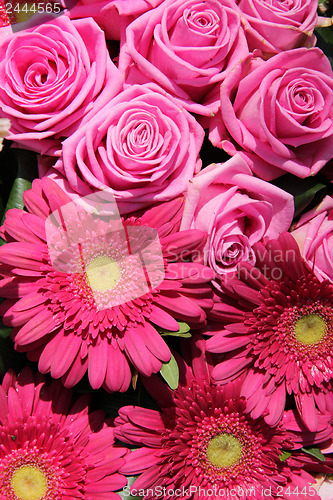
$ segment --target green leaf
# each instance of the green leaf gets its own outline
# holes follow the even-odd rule
[[[317,41],[316,46],[320,48],[325,54],[326,56],[329,60],[331,64],[332,67],[333,65],[333,31],[332,26],[328,26],[330,27],[320,27],[315,29],[314,32],[317,38]]]
[[[317,205],[319,203],[326,193],[327,187],[322,180],[322,176],[315,176],[301,179],[290,174],[287,174],[273,181],[273,184],[288,192],[293,195],[294,199],[295,212],[294,216],[296,217],[313,202]]]
[[[2,326],[1,328],[0,326],[0,337],[3,338],[8,338],[10,335],[12,329],[9,327]]]
[[[167,363],[163,363],[160,372],[161,375],[167,383],[171,389],[175,389],[178,387],[179,377],[179,370],[178,365],[173,355],[171,355],[171,360]]]
[[[13,208],[24,209],[23,195],[24,191],[31,188],[31,185],[34,178],[38,177],[37,162],[37,156],[34,152],[26,150],[16,149],[15,154],[18,167],[16,177],[13,183],[3,216],[2,221],[3,222],[7,210]]]
[[[176,332],[169,332],[161,334],[162,337],[168,337],[166,336],[173,337],[190,338],[192,337],[191,333],[187,332],[182,333]]]
[[[144,497],[134,496],[133,496],[129,494],[129,490],[132,485],[137,478],[139,476],[132,476],[128,477],[128,482],[126,487],[122,490],[117,492],[118,494],[122,499],[123,500],[140,500]]]
[[[292,454],[293,453],[283,450],[281,455],[279,455],[279,459],[282,461],[284,461],[288,459]]]
[[[304,186],[305,189],[303,193],[297,194],[294,199],[295,209],[295,216],[299,215],[314,199],[316,197],[323,197],[326,191],[326,185],[320,182],[313,185]]]
[[[179,331],[172,331],[164,329],[160,327],[156,326],[156,328],[161,334],[161,336],[173,336],[186,338],[190,338],[191,334],[189,333],[190,329],[190,326],[186,323],[182,322],[178,322],[179,327]]]
[[[26,190],[31,188],[31,182],[19,177],[14,180],[14,181],[8,200],[3,218],[5,218],[5,214],[10,208],[15,208],[24,209],[23,194]]]
[[[314,457],[323,462],[325,461],[325,457],[321,451],[320,452],[319,448],[313,447],[309,448],[302,448],[302,451]]]

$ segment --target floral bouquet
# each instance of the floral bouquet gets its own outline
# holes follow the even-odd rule
[[[333,4],[311,0],[42,0],[0,2],[0,134],[1,138],[0,317],[0,500],[162,500],[211,500],[333,499],[333,259],[333,36],[332,25]]]

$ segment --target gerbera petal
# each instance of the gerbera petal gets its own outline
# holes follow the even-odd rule
[[[265,417],[265,421],[272,426],[276,426],[281,419],[285,408],[286,398],[286,391],[285,384],[281,383],[276,390],[275,390],[270,398],[267,408],[269,410],[269,414]]]
[[[196,229],[194,230],[184,230],[178,233],[175,233],[163,238],[162,243],[166,258],[172,258],[174,261],[180,254],[183,258],[199,247],[204,245],[207,238],[207,233]]]
[[[43,376],[38,374],[34,377],[29,369],[25,369],[18,377],[6,377],[6,383],[12,384],[7,388],[8,396],[8,407],[6,402],[0,408],[1,423],[0,432],[2,437],[1,452],[1,495],[13,499],[12,476],[24,470],[24,481],[31,485],[27,494],[34,498],[40,497],[40,489],[36,492],[36,478],[43,487],[43,497],[51,499],[66,498],[84,499],[88,491],[114,491],[126,485],[126,478],[117,471],[124,463],[124,457],[129,451],[121,447],[114,448],[113,430],[103,422],[103,412],[89,413],[89,408],[81,400],[79,405],[72,404],[72,393],[64,388],[60,382],[56,381],[46,384]],[[110,457],[112,465],[108,467],[104,460],[106,454]],[[5,392],[0,385],[0,401]]]
[[[52,332],[58,328],[58,324],[50,311],[44,308],[35,316],[23,326],[17,334],[15,340],[17,342],[24,345],[37,340],[42,337]]]
[[[291,472],[295,472],[300,478],[308,479],[308,475],[302,471],[304,461],[291,459],[286,462],[280,461],[281,449],[291,450],[292,443],[290,431],[280,424],[274,427],[268,426],[262,417],[250,416],[246,408],[246,399],[240,396],[240,389],[243,382],[243,377],[234,381],[230,391],[228,385],[216,385],[212,383],[209,372],[201,372],[202,377],[194,376],[193,367],[187,365],[186,371],[192,372],[192,376],[182,377],[177,389],[171,392],[167,403],[161,401],[160,419],[156,421],[157,412],[130,406],[121,409],[115,421],[116,428],[115,434],[118,438],[141,448],[132,452],[125,457],[126,463],[120,471],[132,475],[141,474],[132,485],[133,491],[161,488],[174,490],[192,487],[190,498],[194,498],[193,492],[204,488],[212,493],[208,497],[217,500],[222,496],[218,492],[223,490],[227,496],[232,496],[231,492],[244,490],[246,486],[253,485],[255,490],[249,497],[257,492],[261,496],[262,491],[288,484]],[[148,384],[154,385],[151,379],[145,379]],[[270,397],[264,398],[266,407]],[[228,453],[221,453],[221,449],[228,449]],[[198,336],[193,342],[201,342]],[[214,494],[213,486],[218,489]]]
[[[143,448],[136,450],[132,451],[126,458],[126,463],[121,467],[120,472],[128,475],[141,473],[149,467],[149,468],[157,464],[159,459],[158,455],[154,449],[150,450],[145,448]]]
[[[308,428],[312,432],[316,432],[318,425],[318,419],[316,410],[315,406],[314,397],[310,394],[299,394],[295,395],[295,399],[297,408],[301,416],[303,421]]]
[[[171,353],[169,348],[164,340],[161,336],[156,330],[150,323],[146,322],[144,326],[138,325],[136,329],[136,334],[141,336],[142,340],[145,344],[148,350],[157,358],[161,361],[165,362],[169,361],[171,357]]]
[[[156,358],[147,348],[143,341],[142,342],[141,336],[136,334],[136,329],[128,328],[126,332],[125,343],[125,351],[127,355],[135,367],[142,373],[146,376],[149,376],[160,369],[162,365]],[[159,366],[158,370],[155,368]]]
[[[128,419],[135,425],[149,429],[156,432],[162,432],[165,426],[160,414],[157,411],[143,408],[136,408],[128,414]]]
[[[17,209],[11,209],[6,212],[6,219],[4,222],[4,229],[14,240],[27,242],[34,243],[38,243],[41,241],[37,238],[35,234],[30,232],[26,227],[23,221],[24,214],[21,210]]]
[[[79,351],[82,342],[81,338],[64,332],[59,332],[58,334],[61,338],[61,340],[54,351],[52,356],[52,360],[50,368],[52,378],[59,378],[63,376],[71,366]]]
[[[121,352],[117,349],[110,345],[108,351],[108,361],[106,376],[105,380],[106,386],[109,390],[114,391],[120,391],[122,392],[127,390],[130,384],[131,380],[131,372],[127,360]]]
[[[22,417],[23,415],[20,398],[19,397],[17,391],[12,387],[10,387],[8,391],[8,415],[9,419],[13,419]]]
[[[12,327],[17,327],[25,324],[35,317],[38,314],[44,310],[44,304],[40,304],[35,306],[30,309],[26,309],[22,311],[17,311],[15,304],[12,309],[6,312],[6,320],[9,321]]]
[[[19,374],[17,379],[17,383],[18,387],[17,388],[21,402],[22,410],[24,416],[30,416],[33,406],[34,396],[35,390],[34,379],[33,374],[29,368],[24,368]]]
[[[225,379],[235,375],[241,370],[248,366],[251,362],[251,360],[247,358],[243,357],[238,358],[234,357],[223,362],[216,366],[211,374],[216,381]]]
[[[7,395],[2,387],[0,385],[0,423],[4,424],[6,421],[8,417],[8,412]]]
[[[219,334],[207,340],[207,347],[210,352],[215,352],[222,353],[237,349],[246,345],[251,341],[247,335],[241,336],[232,335],[228,330],[224,330],[219,332]]]
[[[171,331],[178,331],[179,329],[179,325],[177,321],[169,314],[165,311],[157,306],[158,305],[153,304],[149,319],[150,319],[150,321],[161,327]]]
[[[32,293],[22,298],[18,301],[16,302],[14,307],[13,308],[13,312],[25,311],[26,310],[31,309],[41,304],[43,304],[47,301],[47,297],[45,295],[34,293]]]
[[[34,244],[28,243],[18,243],[14,242],[0,247],[0,258],[2,262],[8,265],[12,265],[16,267],[20,267],[24,269],[35,270],[41,270],[45,268],[45,265],[41,262],[44,254],[46,257],[45,245]]]
[[[155,482],[156,478],[158,478],[160,474],[161,469],[159,465],[152,465],[147,471],[147,469],[142,473],[140,475],[134,482],[131,488],[137,491],[141,489],[141,490],[145,490],[147,487]]]
[[[66,387],[79,382],[88,368],[89,378],[94,388],[102,386],[109,390],[127,390],[130,382],[130,361],[144,376],[159,372],[163,362],[170,359],[169,349],[149,321],[172,331],[179,330],[176,318],[202,326],[206,319],[205,309],[211,308],[209,280],[213,275],[210,269],[200,264],[187,262],[170,263],[167,279],[147,293],[141,294],[140,282],[142,276],[133,260],[119,260],[118,252],[129,251],[115,236],[114,220],[85,211],[85,205],[69,199],[67,193],[49,177],[34,181],[32,189],[23,194],[27,209],[10,211],[2,233],[8,243],[0,248],[1,277],[0,293],[9,299],[1,307],[6,325],[13,325],[12,337],[19,352],[27,352],[30,360],[39,361],[42,372],[50,371],[53,377],[61,377]],[[166,215],[164,203],[151,219],[161,223],[158,230],[170,249],[172,243],[181,251],[190,237],[191,249],[200,244],[203,235],[196,232],[178,233],[181,203],[169,203],[175,207],[176,226],[168,215],[162,224],[160,210]],[[112,275],[119,268],[119,282],[106,283],[94,275],[102,260]],[[146,218],[131,217],[119,221],[123,227],[131,227],[139,234],[144,232]],[[45,222],[52,212],[54,224],[60,224],[53,236],[48,233],[48,245],[45,239]],[[138,252],[145,248],[146,240],[137,238],[134,247]],[[6,232],[6,226],[16,228],[12,236]],[[119,292],[124,293],[123,301],[116,306]],[[154,261],[147,263],[147,267],[156,265]],[[117,373],[112,372],[115,366],[119,369]],[[167,268],[166,255],[162,255]],[[85,262],[82,267],[83,253]],[[57,241],[51,240],[56,235]]]
[[[63,375],[61,380],[65,387],[72,387],[78,383],[82,379],[88,368],[88,359],[87,357],[83,359],[78,355],[75,359],[70,369]]]
[[[99,343],[88,350],[88,375],[90,383],[93,389],[97,389],[102,386],[104,382],[106,374],[108,358],[108,348],[107,341],[105,340]]]
[[[29,211],[30,212],[37,215],[42,219],[45,220],[51,212],[50,208],[44,198],[42,194],[42,184],[40,179],[35,179],[32,184],[32,190],[26,190],[23,195],[24,204]]]
[[[202,311],[196,303],[185,297],[175,293],[172,295],[164,295],[159,298],[159,305],[167,309],[167,310],[183,316],[186,316],[192,319],[196,318],[200,318]]]
[[[51,365],[53,360],[52,355],[57,349],[63,338],[63,332],[59,332],[58,334],[55,334],[43,348],[42,352],[39,358],[39,369],[42,373],[46,373],[51,370]]]

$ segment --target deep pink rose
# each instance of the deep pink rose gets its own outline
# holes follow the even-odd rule
[[[72,21],[67,16],[61,16],[49,22],[28,30],[16,33],[6,39],[0,47],[0,97],[1,115],[11,120],[10,139],[17,141],[25,147],[50,155],[60,155],[61,140],[71,135],[78,127],[84,123],[122,89],[122,79],[120,73],[110,59],[105,41],[104,34],[92,19]]]
[[[300,247],[302,255],[304,258],[317,273],[321,277],[329,280],[333,282],[333,200],[330,196],[326,196],[322,202],[315,208],[304,214],[300,219],[292,233],[297,242]]]
[[[81,128],[63,143],[63,154],[55,166],[67,179],[72,189],[81,195],[87,195],[95,191],[112,189],[121,213],[127,213],[150,205],[156,202],[169,200],[179,195],[186,190],[188,182],[201,167],[199,152],[203,141],[204,131],[194,118],[169,96],[165,96],[157,91],[161,90],[155,85],[134,85],[125,90],[109,102],[86,126]]]
[[[181,230],[190,229],[199,229],[208,233],[208,239],[202,256],[200,260],[211,267],[220,277],[225,277],[229,274],[235,272],[239,262],[247,261],[255,265],[255,256],[252,246],[264,237],[275,238],[282,232],[288,230],[292,220],[294,211],[293,198],[290,194],[271,184],[253,176],[246,162],[237,154],[224,164],[213,164],[205,168],[191,180],[187,191]]]
[[[99,1],[93,0],[77,0],[74,7],[70,8],[72,3],[71,0],[63,0],[63,5],[69,8],[68,12],[71,18],[79,18],[92,17],[104,31],[107,39],[112,40],[120,40],[121,33],[136,17],[160,4],[164,0],[103,0]]]
[[[304,46],[311,47],[315,45],[316,40],[313,31],[318,21],[317,11],[318,5],[318,0],[293,0],[285,1],[273,0],[269,2],[265,0],[239,0],[237,3],[243,14],[242,19],[250,51],[257,49],[261,50],[264,54],[273,55],[282,51]]]
[[[192,112],[208,116],[218,110],[218,87],[215,91],[215,84],[221,82],[238,61],[249,52],[237,9],[232,0],[208,0],[204,1],[188,0],[165,0],[159,7],[144,14],[130,24],[126,31],[126,42],[120,51],[119,68],[124,71],[127,84],[154,82],[181,101],[183,106]]]
[[[287,172],[302,178],[316,174],[333,156],[333,73],[328,59],[320,49],[316,48],[309,49],[299,48],[277,54],[267,61],[250,56],[236,66],[221,85],[220,93],[221,101],[221,114],[211,119],[209,138],[213,144],[222,148],[232,155],[239,149],[249,162],[253,171],[260,177],[266,180],[271,180]]]

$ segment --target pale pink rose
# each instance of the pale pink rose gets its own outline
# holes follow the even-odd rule
[[[240,20],[239,14],[233,0],[165,0],[160,6],[142,15],[129,25],[126,31],[126,41],[120,50],[119,67],[124,72],[127,84],[154,82],[178,99],[186,109],[204,116],[210,116],[218,110],[218,86],[235,64],[249,52]]]
[[[46,154],[59,156],[61,149],[61,141],[72,134],[78,127],[87,121],[115,95],[122,89],[123,80],[120,73],[111,61],[105,42],[104,34],[92,19],[87,19],[72,21],[66,16],[61,16],[46,23],[28,30],[19,32],[7,37],[0,47],[0,98],[1,116],[11,119],[10,139],[16,141],[25,147]]]
[[[316,39],[312,32],[318,22],[318,17],[317,12],[318,4],[318,0],[293,0],[285,1],[273,0],[269,2],[262,0],[237,0],[238,5],[243,14],[242,19],[250,51],[257,49],[261,50],[265,54],[270,56],[283,51],[304,46],[311,47],[315,45]]]
[[[93,119],[64,142],[62,156],[54,166],[67,179],[71,188],[81,195],[87,195],[97,190],[112,190],[121,213],[131,212],[161,201],[167,201],[179,195],[186,190],[188,182],[201,167],[199,153],[204,137],[204,131],[192,115],[178,105],[172,97],[160,94],[157,85],[133,85],[111,100]]]
[[[202,255],[199,259],[214,270],[218,276],[225,277],[229,274],[235,272],[239,263],[245,260],[255,265],[255,255],[251,247],[265,236],[269,238],[277,238],[281,232],[288,230],[292,221],[294,211],[293,198],[290,194],[271,184],[253,176],[251,171],[247,164],[237,153],[233,158],[222,164],[213,164],[205,168],[191,180],[187,191],[181,230],[190,229],[199,229],[208,233],[208,239]]]
[[[240,150],[255,173],[264,180],[270,180],[288,172],[302,178],[316,174],[333,156],[333,73],[328,59],[319,48],[308,49],[300,48],[280,53],[265,61],[251,55],[236,66],[223,82],[220,89],[221,114],[211,119],[209,138],[214,145],[222,147],[231,155]]]
[[[327,279],[333,282],[333,198],[326,196],[320,204],[315,208],[305,213],[300,219],[292,233],[300,248],[303,257],[315,270],[320,277]]]
[[[76,2],[69,0],[62,0],[63,5],[68,8],[68,15],[72,18],[79,18],[92,17],[103,30],[108,40],[120,40],[121,34],[129,24],[141,14],[159,5],[164,0],[103,0],[99,1],[93,0],[79,0]]]

